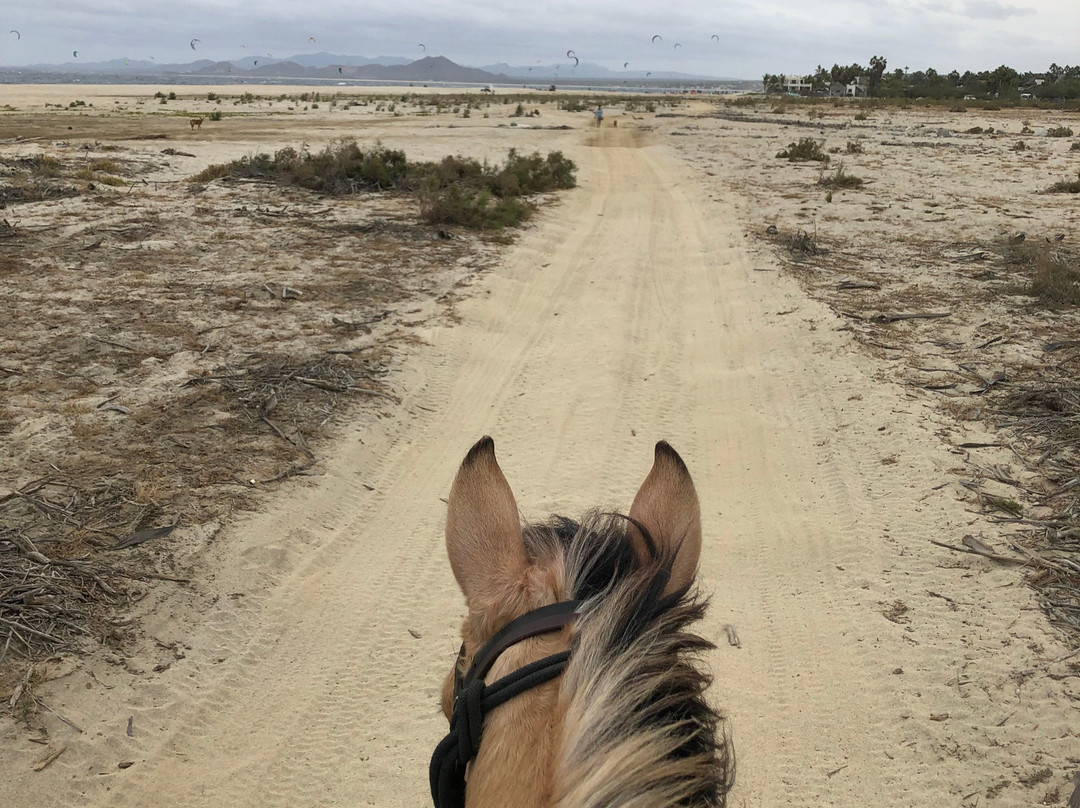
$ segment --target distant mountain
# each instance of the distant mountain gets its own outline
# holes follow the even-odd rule
[[[39,64],[10,68],[26,71],[65,73],[93,73],[104,72],[115,73],[141,71],[152,71],[156,73],[190,73],[214,64],[211,60],[203,59],[184,64],[158,63],[150,60],[128,59],[119,58],[100,62],[91,62],[71,61],[61,64]]]
[[[408,58],[388,56],[367,57],[355,55],[337,55],[324,52],[313,54],[292,55],[276,61],[285,61],[292,62],[300,66],[321,68],[353,65],[351,66],[378,65],[403,65],[408,64],[414,60]],[[258,56],[230,60],[235,64],[242,67],[245,62],[249,63]]]
[[[126,74],[134,81],[148,81],[156,77],[172,76],[174,81],[183,76],[326,80],[335,79],[402,81],[410,82],[497,83],[578,84],[592,80],[610,85],[630,81],[714,82],[731,80],[669,71],[613,70],[594,63],[582,62],[575,69],[564,63],[528,66],[500,63],[477,67],[462,66],[442,56],[427,56],[416,60],[387,56],[369,57],[321,52],[280,58],[254,54],[217,62],[201,59],[186,63],[158,63],[153,60],[123,58],[97,62],[70,61],[59,65],[41,64],[5,69],[19,73],[64,74],[68,76],[109,74],[122,80]]]
[[[249,68],[238,67],[231,62],[212,63],[192,72],[198,75],[245,76],[264,78],[344,79],[384,80],[389,81],[479,83],[506,82],[509,77],[459,65],[444,57],[434,56],[402,64],[387,65],[379,64],[351,65],[337,64],[323,67],[305,66],[293,61],[280,61]]]

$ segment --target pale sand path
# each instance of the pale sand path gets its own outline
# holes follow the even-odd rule
[[[150,681],[85,694],[82,679],[56,685],[53,705],[88,731],[80,737],[55,724],[70,750],[41,775],[20,764],[9,783],[24,805],[159,806],[426,806],[426,759],[446,725],[436,705],[439,686],[452,661],[462,606],[442,546],[443,503],[458,462],[475,439],[488,432],[526,516],[579,512],[593,504],[626,508],[650,464],[653,442],[665,437],[684,455],[700,491],[706,537],[700,580],[714,600],[705,633],[717,642],[715,696],[731,715],[741,778],[731,805],[939,806],[1033,768],[1037,752],[1053,767],[1075,742],[1058,684],[1038,675],[1019,690],[1009,674],[1060,653],[1016,574],[930,546],[928,538],[958,539],[970,517],[948,491],[932,491],[955,461],[926,427],[926,413],[898,389],[874,385],[833,316],[748,252],[733,205],[708,201],[688,171],[660,145],[649,145],[624,126],[570,152],[582,167],[580,186],[528,233],[462,308],[462,325],[432,332],[402,412],[346,441],[322,478],[236,530],[211,556],[221,600],[184,638],[188,657]],[[908,605],[907,624],[890,623],[881,613],[897,599]],[[174,616],[164,613],[149,629],[176,638]],[[734,623],[743,647],[728,647],[722,628]],[[127,715],[134,715],[135,737],[125,737]],[[22,765],[41,753],[18,748]]]

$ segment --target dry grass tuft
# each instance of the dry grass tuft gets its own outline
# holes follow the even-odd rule
[[[1080,268],[1070,263],[1064,254],[1046,249],[1039,249],[1036,255],[1034,271],[1031,282],[1029,293],[1047,305],[1065,305],[1076,306],[1080,305]]]
[[[817,185],[831,189],[857,189],[863,187],[864,183],[863,179],[847,173],[843,164],[844,163],[840,163],[832,174],[822,174],[817,181]]]
[[[1056,182],[1047,189],[1047,193],[1080,193],[1080,173],[1078,173],[1078,178],[1074,180],[1064,180]]]

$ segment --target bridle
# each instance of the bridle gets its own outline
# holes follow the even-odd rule
[[[431,793],[436,808],[463,808],[465,801],[465,776],[468,763],[474,759],[479,749],[485,717],[492,710],[515,696],[559,676],[568,664],[570,650],[559,652],[524,666],[489,685],[484,684],[484,678],[500,654],[513,645],[527,638],[559,630],[575,619],[581,600],[570,600],[539,608],[515,619],[494,635],[477,654],[464,677],[459,670],[465,655],[465,647],[462,643],[454,674],[454,704],[448,733],[437,746],[431,759],[429,774]]]

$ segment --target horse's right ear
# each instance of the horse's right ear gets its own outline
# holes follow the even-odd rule
[[[672,558],[672,573],[665,594],[690,586],[696,573],[701,549],[701,523],[699,502],[693,482],[683,460],[667,442],[661,441],[655,445],[653,467],[638,492],[628,514],[632,522],[630,530],[639,557],[645,563],[652,555],[639,525],[646,531],[656,551]]]
[[[457,473],[449,496],[446,530],[447,551],[454,576],[470,604],[477,598],[486,601],[501,600],[508,587],[522,580],[528,567],[516,502],[511,489],[496,460],[493,439],[485,436],[470,449]]]

